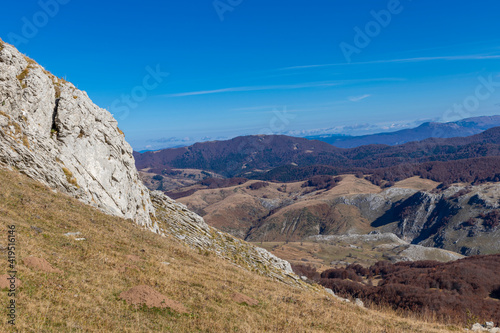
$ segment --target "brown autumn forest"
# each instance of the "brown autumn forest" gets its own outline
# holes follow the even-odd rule
[[[324,271],[320,274],[312,266],[300,265],[293,266],[295,271],[345,297],[358,297],[368,304],[385,305],[397,310],[409,311],[422,314],[436,313],[440,320],[449,322],[458,321],[464,324],[469,324],[473,321],[493,320],[500,323],[500,277],[498,273],[500,269],[500,254],[485,256],[473,256],[447,263],[440,263],[433,261],[401,262],[395,264],[384,261],[379,262],[367,268],[354,264],[350,265],[345,268],[332,269]]]
[[[192,168],[215,172],[228,179],[233,177],[284,182],[306,180],[315,175],[337,175],[349,173],[370,175],[369,180],[378,185],[384,180],[389,183],[411,177],[417,176],[445,183],[462,182],[477,183],[500,180],[500,126],[472,136],[444,139],[429,139],[417,142],[412,142],[397,146],[371,145],[348,149],[340,149],[323,142],[283,136],[258,136],[240,137],[227,141],[199,143],[189,147],[162,150],[157,152],[135,153],[136,163],[139,170],[148,168],[150,172],[167,176],[172,172],[172,168]]]

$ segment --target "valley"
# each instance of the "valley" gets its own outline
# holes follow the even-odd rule
[[[397,182],[392,187],[380,188],[364,178],[359,178],[353,175],[340,175],[337,184],[332,176],[322,176],[322,181],[281,183],[250,180],[243,183],[221,188],[209,188],[203,182],[176,190],[168,193],[203,217],[208,224],[242,239],[255,242],[288,242],[307,241],[309,237],[350,234],[366,234],[371,232],[392,233],[408,243],[443,249],[467,255],[497,253],[500,249],[495,239],[500,236],[498,217],[500,188],[496,182],[477,185],[458,183],[440,189],[440,183],[417,177],[413,177]]]
[[[462,304],[484,318],[494,316],[497,299],[479,300],[477,295],[496,294],[494,282],[484,283],[486,290],[476,288],[472,278],[474,270],[481,271],[479,262],[490,260],[496,266],[500,233],[500,127],[493,127],[497,117],[479,117],[451,124],[424,124],[415,130],[424,140],[392,145],[373,144],[343,149],[314,140],[282,136],[250,136],[140,154],[135,153],[137,167],[149,173],[148,178],[162,176],[163,180],[147,185],[152,189],[162,189],[172,178],[172,170],[179,170],[175,177],[184,177],[183,168],[189,167],[200,176],[179,186],[172,185],[164,192],[204,218],[209,225],[263,248],[291,263],[293,271],[305,281],[320,284],[351,300],[358,297],[372,306],[388,306],[405,311],[411,309],[421,314],[432,312],[443,321],[450,317],[465,323],[473,319],[465,311],[448,304]],[[427,274],[429,281],[435,278],[439,281],[407,288],[413,281],[392,276],[401,270],[405,277],[414,274]],[[445,273],[448,262],[452,270],[463,264],[468,270],[458,283]],[[457,137],[424,138],[432,130],[448,128],[450,133],[463,133]],[[365,137],[375,143],[380,138],[400,138],[413,133],[409,131]],[[428,267],[445,270],[439,278],[430,275]],[[442,283],[442,295],[433,291],[436,284]],[[480,123],[485,126],[484,131],[473,127]],[[432,304],[441,304],[439,310]]]
[[[296,288],[244,268],[211,252],[195,250],[173,236],[162,237],[124,219],[107,215],[64,194],[53,193],[51,189],[17,172],[0,169],[0,212],[0,227],[4,230],[14,223],[18,232],[18,317],[15,330],[11,330],[4,320],[0,325],[2,332],[79,332],[83,331],[106,332],[182,332],[205,331],[229,332],[243,327],[250,331],[275,331],[344,332],[362,331],[399,333],[403,329],[408,332],[450,332],[459,326],[425,322],[426,318],[402,318],[390,309],[376,310],[364,309],[339,301],[316,286]],[[126,292],[132,293],[139,286],[149,286],[173,308],[164,307],[158,302],[154,308],[139,304],[133,305],[124,300]],[[0,298],[3,305],[10,301],[3,285]],[[6,240],[0,240],[0,253],[7,254]],[[155,301],[154,295],[145,295],[143,301]],[[30,264],[35,260],[48,263],[43,266]],[[68,234],[80,232],[80,240]],[[3,270],[0,274],[3,281],[7,272]]]
[[[255,3],[229,4],[219,1],[195,7],[183,2],[147,2],[121,5],[117,16],[115,4],[75,2],[63,7],[60,0],[50,1],[26,7],[10,2],[2,12],[5,26],[23,23],[20,37],[12,26],[4,32],[9,42],[0,39],[0,218],[2,263],[0,273],[1,332],[298,332],[381,333],[500,332],[500,124],[497,73],[486,65],[500,58],[492,27],[497,21],[493,3],[482,6],[453,5],[453,18],[462,10],[478,31],[462,31],[449,18],[450,8],[416,2],[392,3],[377,12],[370,1],[304,4],[272,2],[264,10]],[[354,45],[364,38],[367,43],[355,50],[345,37],[354,25]],[[364,25],[367,36],[360,36],[359,18],[374,17]],[[404,21],[390,19],[407,7]],[[379,36],[367,27],[388,28]],[[425,12],[425,20],[410,17]],[[331,52],[337,43],[342,54]],[[206,7],[216,9],[207,16]],[[369,16],[357,11],[365,7]]]
[[[306,266],[315,268],[319,273],[331,268],[343,268],[352,264],[357,264],[367,267],[380,261],[399,262],[426,260],[445,262],[456,260],[465,257],[454,252],[438,249],[408,244],[390,232],[384,234],[328,236],[324,237],[312,237],[302,242],[254,242],[255,245],[264,248],[279,257],[290,262],[293,268],[297,266]]]

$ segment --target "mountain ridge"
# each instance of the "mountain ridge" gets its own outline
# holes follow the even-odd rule
[[[411,244],[448,250],[467,255],[499,253],[500,247],[495,240],[500,234],[499,209],[500,183],[486,183],[478,185],[454,184],[447,188],[439,188],[441,183],[415,177],[397,182],[392,187],[383,189],[364,178],[358,178],[353,175],[343,175],[338,177],[322,176],[310,181],[289,183],[263,182],[251,180],[219,188],[202,187],[196,184],[191,187],[199,190],[182,192],[178,200],[204,217],[207,223],[243,239],[254,242],[295,242],[306,241],[311,237],[328,237],[332,235],[343,235],[366,234],[370,232],[381,232],[392,233]],[[341,178],[332,182],[333,178]]]
[[[459,160],[492,156],[500,156],[500,127],[495,127],[478,134],[466,137],[448,138],[430,138],[422,141],[406,143],[398,146],[378,145],[369,145],[346,149],[338,148],[323,142],[279,135],[267,136],[242,136],[230,140],[196,144],[188,147],[148,152],[141,154],[134,152],[137,168],[161,175],[166,169],[176,168],[180,169],[189,168],[214,172],[226,177],[241,177],[271,180],[266,174],[276,168],[296,168],[318,166],[330,166],[335,173],[355,172],[359,170],[372,170],[410,163],[416,164],[426,162]]]
[[[340,148],[353,148],[364,145],[371,144],[377,144],[398,145],[414,141],[421,141],[432,137],[437,138],[442,138],[463,137],[478,134],[490,128],[500,126],[500,115],[493,116],[481,116],[462,119],[457,121],[444,123],[436,122],[426,122],[414,128],[406,129],[393,132],[384,132],[359,136],[351,136],[343,137],[336,135],[322,135],[306,136],[305,138],[318,140],[326,142]]]
[[[408,332],[451,332],[450,328],[434,321],[405,318],[390,310],[379,311],[359,308],[315,287],[311,288],[294,288],[246,268],[243,262],[224,260],[213,252],[187,247],[183,241],[171,236],[164,237],[144,230],[128,220],[106,214],[62,193],[56,193],[40,183],[16,171],[7,171],[0,167],[0,226],[6,230],[8,226],[15,225],[19,236],[17,250],[18,287],[16,291],[17,318],[15,328],[8,327],[7,320],[0,322],[0,331],[7,332],[158,332],[226,332],[244,330],[253,332],[286,331],[331,332],[345,326],[345,331],[398,333],[401,326]],[[167,306],[172,301],[182,304],[181,310],[189,313],[177,313],[180,307],[160,308],[129,304],[122,299],[122,293],[146,285],[166,299]],[[48,272],[29,264],[36,260],[44,262],[53,269]],[[3,289],[7,281],[7,265],[2,265],[0,276]],[[0,302],[7,305],[10,300],[8,292],[1,292]],[[1,239],[0,249],[6,248],[7,240]],[[388,323],[398,328],[387,330]],[[359,316],[352,316],[353,311],[359,312]],[[79,232],[77,237],[70,235]]]

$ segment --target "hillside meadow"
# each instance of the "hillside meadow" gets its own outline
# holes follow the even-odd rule
[[[21,285],[17,290],[17,315],[15,328],[7,325],[7,308],[2,305],[1,331],[32,332],[312,332],[436,332],[460,331],[459,327],[436,324],[431,318],[419,319],[399,316],[391,310],[368,310],[334,300],[316,286],[306,289],[294,289],[283,284],[247,271],[209,253],[199,253],[170,238],[162,238],[135,225],[130,221],[106,215],[67,196],[55,193],[43,185],[13,171],[0,170],[0,227],[5,234],[11,224],[17,226],[16,254],[18,275]],[[164,296],[163,304],[175,304],[172,308],[131,305],[121,299],[122,293],[138,286],[145,286]],[[1,241],[3,262],[1,275],[7,272],[6,234]],[[7,305],[9,300],[6,287],[0,294],[0,304]]]

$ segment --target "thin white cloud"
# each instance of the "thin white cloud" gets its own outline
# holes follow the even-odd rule
[[[328,81],[326,82],[317,82],[300,84],[284,85],[274,85],[256,86],[252,86],[234,87],[221,89],[187,92],[171,94],[163,95],[166,97],[180,97],[201,95],[214,94],[233,92],[263,91],[268,90],[278,90],[301,89],[308,88],[323,87],[336,86],[340,84],[339,82]]]
[[[397,59],[389,60],[375,61],[372,63],[385,62],[421,62],[425,61],[448,60],[485,60],[500,59],[500,55],[466,55],[462,56],[450,56],[428,57],[421,57],[411,58]]]
[[[301,69],[305,69],[323,67],[334,66],[343,65],[343,63],[339,63],[335,64],[324,64],[310,65],[294,66],[282,68],[278,69],[280,70],[286,70]]]
[[[274,109],[278,107],[279,106],[273,105],[270,105],[266,106],[260,106],[250,107],[246,107],[234,108],[230,110],[232,111],[246,111],[261,110],[265,110]]]
[[[171,143],[188,142],[193,140],[189,137],[180,138],[178,137],[162,137],[164,138],[152,139],[147,140],[147,142],[160,143]]]
[[[287,90],[311,88],[327,87],[338,86],[346,84],[366,83],[370,82],[397,81],[404,81],[407,79],[401,78],[376,78],[372,79],[344,80],[305,83],[301,84],[279,85],[250,86],[234,87],[212,90],[206,90],[161,95],[165,97],[181,97],[203,95],[237,92],[263,91],[272,90]]]
[[[296,106],[287,111],[294,113],[299,112],[308,112],[319,111],[332,110],[333,107],[340,105],[344,105],[349,102],[343,99],[344,100],[339,100],[332,102],[318,104],[311,106],[299,108]],[[250,114],[257,113],[272,113],[283,108],[283,105],[271,105],[267,106],[262,106],[248,107],[234,108],[229,111],[242,111],[242,113],[246,113]]]
[[[373,61],[347,63],[347,62],[340,63],[322,64],[308,65],[296,66],[281,68],[278,70],[288,70],[305,69],[326,67],[341,66],[364,65],[371,64],[394,63],[404,63],[433,61],[444,60],[450,61],[459,60],[489,60],[500,59],[500,55],[464,55],[460,56],[447,56],[425,57],[404,58],[398,59],[377,60]]]
[[[371,96],[371,94],[363,94],[365,95],[357,96],[351,96],[347,98],[352,102],[357,102],[367,98]]]

